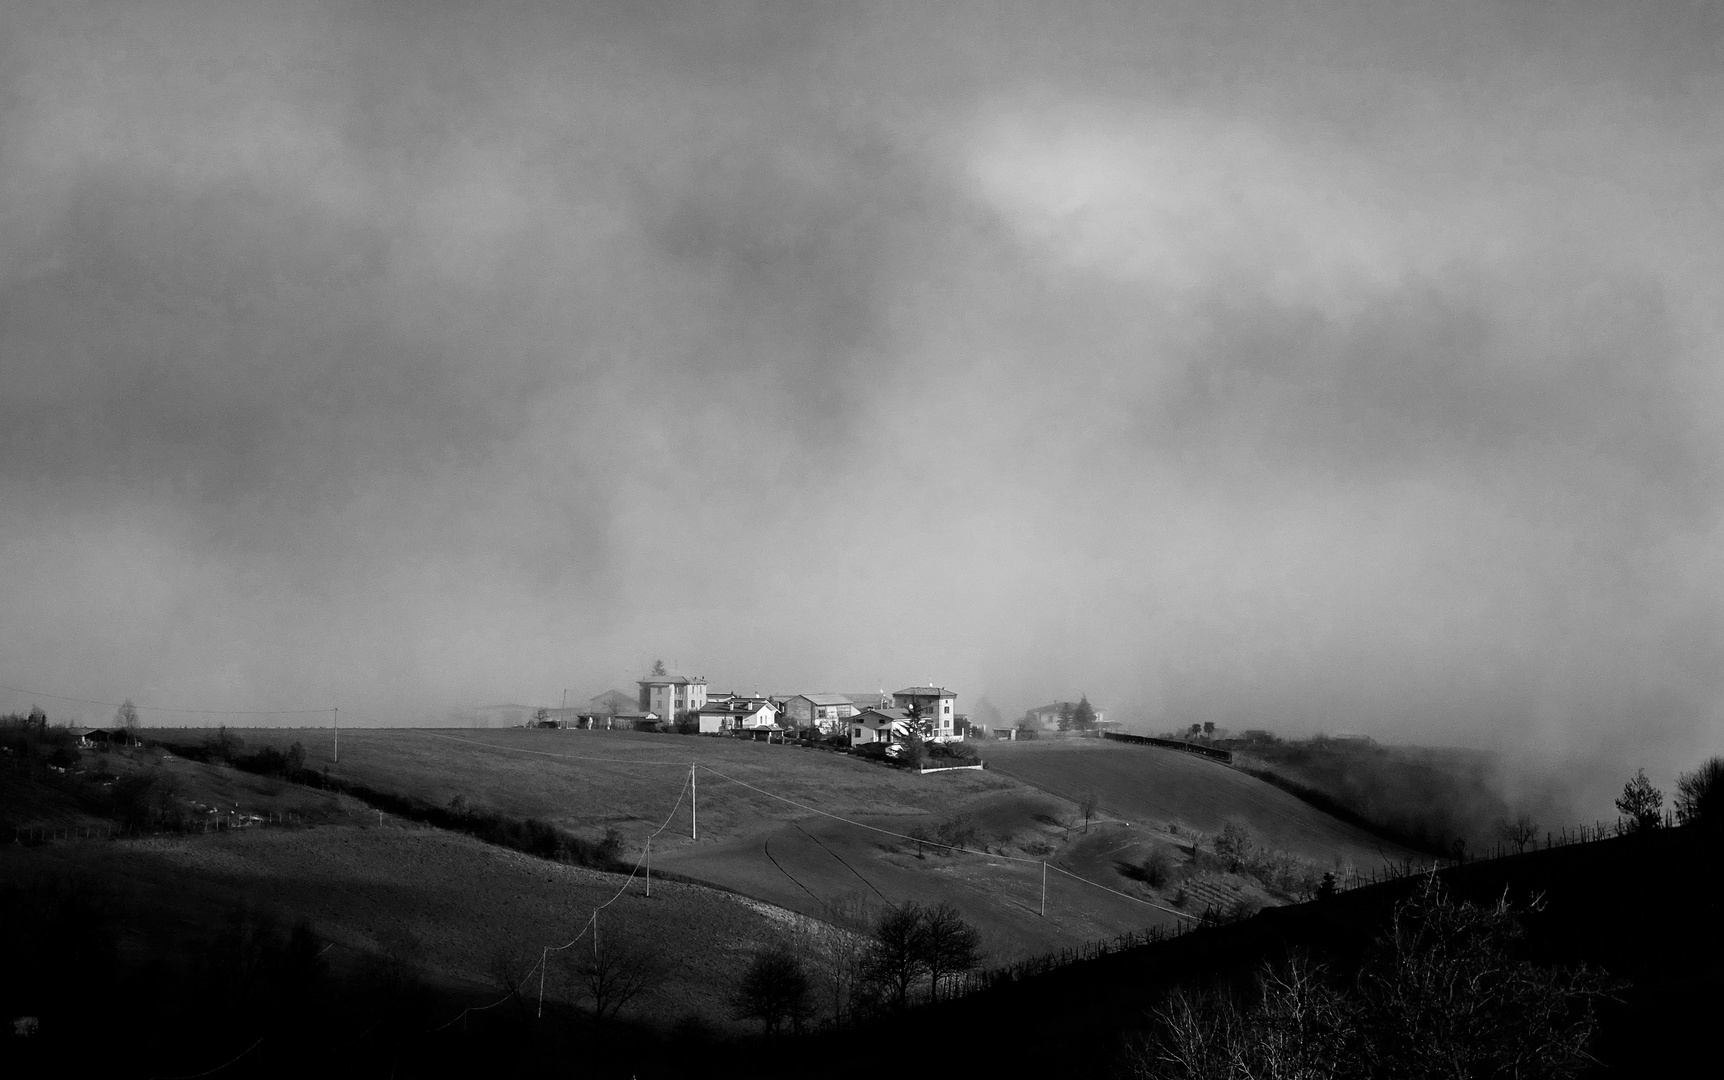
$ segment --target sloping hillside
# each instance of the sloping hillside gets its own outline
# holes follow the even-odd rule
[[[317,937],[332,944],[337,965],[365,956],[394,956],[443,986],[481,997],[501,994],[499,964],[513,964],[519,974],[539,959],[541,948],[562,944],[580,933],[593,910],[616,896],[626,876],[548,862],[448,832],[388,823],[377,825],[328,825],[311,828],[251,828],[216,834],[166,835],[151,839],[0,848],[0,877],[13,884],[74,878],[94,882],[131,929],[175,941],[220,920],[236,906],[270,912],[289,922],[303,918]],[[655,880],[649,899],[638,877],[600,917],[604,934],[651,942],[664,960],[665,979],[640,1001],[640,1014],[668,1021],[698,1010],[722,1025],[728,1016],[711,1005],[740,975],[755,950],[784,936],[784,923],[760,906],[703,886]],[[552,1001],[573,998],[569,964],[581,952],[554,953],[545,992]]]
[[[1104,814],[1140,825],[1172,824],[1212,835],[1231,817],[1245,821],[1259,843],[1326,864],[1337,858],[1365,869],[1415,855],[1411,850],[1391,844],[1321,811],[1270,784],[1216,762],[1195,755],[1162,748],[1088,739],[995,743],[983,748],[991,768],[1074,801],[1093,791]]]

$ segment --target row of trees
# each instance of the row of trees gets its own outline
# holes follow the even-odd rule
[[[1683,824],[1724,824],[1724,757],[1713,757],[1694,770],[1679,774],[1674,805],[1677,821]],[[1624,786],[1623,792],[1614,802],[1631,829],[1638,831],[1659,828],[1664,824],[1664,794],[1647,779],[1644,769],[1640,769]]]
[[[732,1008],[739,1019],[758,1020],[768,1037],[787,1027],[799,1032],[815,1009],[817,983],[822,975],[832,995],[832,1019],[835,1024],[874,1011],[901,1012],[925,993],[928,1001],[938,1001],[954,980],[981,965],[980,936],[951,904],[942,902],[929,906],[911,902],[886,909],[874,920],[868,935],[842,930],[818,952],[779,941],[756,955],[736,992]],[[852,921],[862,909],[854,905],[848,912],[836,912],[839,921]]]

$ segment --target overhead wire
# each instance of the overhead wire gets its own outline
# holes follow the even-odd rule
[[[697,763],[697,767],[715,776],[800,809],[858,828],[928,846],[980,856],[1033,865],[1047,865],[1073,879],[1163,912],[1187,919],[1193,916],[1111,888],[1083,877],[1055,864],[1041,860],[978,850],[892,831],[853,820],[769,791]]]
[[[333,708],[303,709],[238,710],[230,709],[200,709],[178,708],[142,704],[135,702],[124,702],[118,703],[45,693],[1,684],[0,689],[33,697],[115,708],[123,708],[127,703],[141,712],[159,712],[196,715],[245,715],[254,716],[277,715],[312,715],[330,713]]]

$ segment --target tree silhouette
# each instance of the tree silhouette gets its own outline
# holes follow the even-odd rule
[[[866,966],[869,981],[880,988],[892,1008],[901,1010],[907,1006],[911,991],[928,969],[924,941],[924,911],[918,903],[910,902],[884,912],[876,923]]]
[[[1095,725],[1095,711],[1087,700],[1087,695],[1083,695],[1072,714],[1071,725],[1074,729],[1081,731],[1091,730]]]
[[[1630,820],[1632,828],[1636,831],[1658,828],[1662,823],[1663,793],[1649,782],[1643,769],[1639,769],[1634,777],[1625,784],[1622,795],[1615,800],[1616,808]]]
[[[787,945],[780,943],[769,947],[755,956],[738,987],[733,1006],[736,1015],[743,1019],[760,1019],[764,1033],[770,1038],[787,1020],[793,1029],[799,1030],[808,1010],[811,983],[800,957]]]
[[[922,957],[930,980],[932,1000],[938,1001],[941,980],[950,976],[963,974],[975,969],[981,964],[980,934],[964,921],[957,909],[947,902],[941,902],[924,911],[922,917]]]
[[[1684,823],[1700,823],[1716,827],[1724,823],[1724,757],[1713,757],[1692,772],[1681,774],[1678,780],[1675,800],[1678,817]]]
[[[114,726],[134,736],[140,725],[138,710],[128,697],[117,710],[114,719]]]

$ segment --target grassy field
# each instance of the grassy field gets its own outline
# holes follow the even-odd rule
[[[1093,791],[1104,814],[1151,828],[1170,824],[1208,834],[1217,833],[1230,817],[1244,821],[1259,844],[1323,863],[1340,860],[1367,870],[1385,861],[1398,861],[1414,853],[1328,815],[1280,789],[1214,761],[1174,750],[1094,740],[1064,740],[999,743],[984,747],[991,768],[1072,800]]]
[[[189,937],[201,926],[215,925],[235,906],[275,912],[284,922],[304,917],[318,937],[333,944],[336,966],[379,954],[403,961],[440,985],[469,992],[474,1000],[502,994],[497,968],[500,960],[524,971],[547,945],[560,945],[577,934],[595,907],[611,899],[625,881],[622,875],[551,863],[448,832],[387,822],[381,828],[374,823],[300,828],[253,827],[216,834],[0,848],[0,876],[12,883],[77,876],[96,881],[136,931],[164,941]],[[666,1024],[697,1010],[724,1027],[727,1010],[713,1007],[714,989],[734,985],[757,948],[784,935],[786,918],[759,903],[699,885],[654,880],[649,900],[640,879],[599,916],[602,933],[648,939],[665,960],[663,981],[633,1012]],[[564,958],[549,966],[546,993],[552,1001],[571,997]],[[573,959],[580,947],[557,956]]]
[[[247,749],[305,743],[309,766],[341,779],[443,806],[455,800],[508,815],[543,820],[589,838],[615,827],[637,853],[649,832],[669,822],[654,844],[654,866],[818,918],[833,904],[952,901],[981,931],[990,960],[999,963],[1181,918],[1170,910],[1179,896],[1190,914],[1243,897],[1267,905],[1280,900],[1242,875],[1210,873],[1206,882],[1150,887],[1134,870],[1158,844],[1193,861],[1192,831],[1215,832],[1229,818],[1246,821],[1260,843],[1323,864],[1369,867],[1406,855],[1252,777],[1180,753],[1086,740],[984,745],[990,770],[916,775],[830,752],[733,740],[616,732],[511,730],[441,731],[372,729],[343,732],[339,765],[324,732],[308,744],[304,731],[246,731]],[[954,840],[987,855],[954,854],[886,833]],[[1101,802],[1100,816],[1087,833],[1079,825],[1077,800],[1092,790]],[[697,763],[698,831],[688,792],[689,763]],[[1106,887],[1096,888],[1059,873],[1062,867]],[[1044,904],[1040,859],[1051,863]],[[875,832],[822,815],[834,815],[875,828]]]

